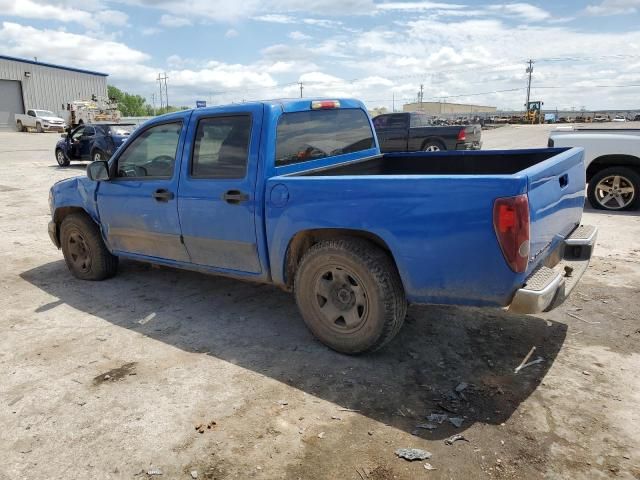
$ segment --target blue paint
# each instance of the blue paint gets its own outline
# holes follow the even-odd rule
[[[54,207],[77,206],[86,210],[99,225],[110,249],[118,255],[185,268],[284,285],[286,255],[293,236],[306,230],[328,228],[350,229],[376,236],[388,246],[397,265],[410,302],[495,306],[505,306],[528,275],[580,221],[584,196],[585,177],[581,149],[443,152],[436,156],[462,155],[473,160],[517,155],[526,157],[543,152],[550,158],[513,174],[456,175],[298,175],[380,155],[377,142],[375,148],[281,167],[274,166],[277,122],[283,113],[310,109],[309,99],[250,103],[177,112],[150,120],[132,134],[127,146],[148,128],[159,123],[179,119],[184,123],[172,178],[159,180],[110,180],[96,184],[83,178],[60,182],[53,187]],[[192,178],[191,161],[199,121],[204,118],[231,115],[251,115],[251,130],[246,173],[242,179]],[[495,198],[528,193],[531,211],[531,259],[527,272],[516,274],[506,264],[495,235],[492,216]],[[159,187],[175,192],[175,198],[159,205],[150,195]],[[247,198],[233,205],[222,198],[230,191],[245,193]],[[359,101],[340,99],[341,108],[365,108]],[[427,162],[435,157],[421,152],[401,155]],[[136,250],[125,236],[138,234],[141,239]],[[126,148],[117,151],[110,162],[112,169]],[[384,162],[401,158],[396,154],[386,154]],[[558,178],[566,175],[566,185],[559,185]]]

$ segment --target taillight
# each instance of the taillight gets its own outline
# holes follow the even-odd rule
[[[494,203],[493,218],[494,227],[502,252],[507,263],[514,272],[525,272],[527,267],[530,249],[530,227],[528,198],[526,194],[516,196],[500,198],[496,199]]]
[[[466,139],[466,133],[465,128],[464,128],[459,131],[457,138],[458,141],[465,141]]]

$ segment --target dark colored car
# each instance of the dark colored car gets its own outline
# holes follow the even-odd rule
[[[449,150],[477,150],[481,148],[481,125],[466,125],[438,126],[434,125],[428,115],[421,113],[410,112],[412,113],[397,113],[380,115],[374,118],[373,122],[382,152],[440,151]]]
[[[115,123],[96,123],[81,125],[62,135],[62,139],[57,142],[55,149],[56,162],[61,166],[68,166],[71,161],[87,161],[108,160],[111,156],[125,141],[135,128],[135,124]]]

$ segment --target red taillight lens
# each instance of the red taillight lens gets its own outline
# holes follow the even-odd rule
[[[464,128],[459,131],[457,138],[458,141],[465,141],[466,139],[466,132]]]
[[[312,101],[311,104],[311,108],[315,110],[316,109],[331,109],[340,108],[340,102],[337,100],[324,100],[320,101]]]
[[[513,197],[498,198],[494,203],[493,218],[494,228],[504,257],[511,269],[515,272],[525,272],[528,265],[530,241],[530,227],[528,198],[526,194]]]

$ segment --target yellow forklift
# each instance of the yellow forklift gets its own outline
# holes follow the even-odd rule
[[[526,104],[527,110],[524,117],[524,123],[531,124],[537,124],[542,123],[542,119],[541,108],[544,102],[538,101],[530,101]]]

